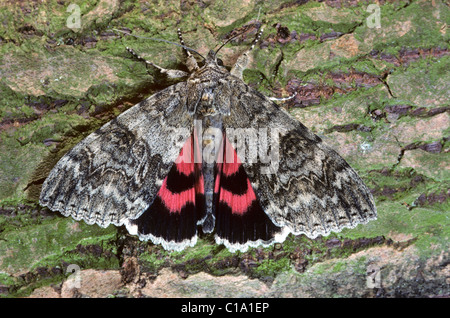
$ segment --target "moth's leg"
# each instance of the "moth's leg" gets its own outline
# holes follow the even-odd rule
[[[182,36],[181,30],[182,29],[178,28],[177,32],[179,40],[187,57],[186,65],[189,71],[192,72],[197,69],[199,68],[199,67],[195,58],[193,54],[192,54],[185,48],[186,46]]]
[[[272,97],[268,97],[270,100],[275,101],[286,101],[294,98],[297,94],[297,92],[294,92],[293,94],[288,97],[280,98]]]
[[[170,79],[180,79],[189,76],[189,73],[180,70],[176,70],[166,69],[159,66],[143,58],[135,52],[130,48],[126,47],[127,51],[131,54],[137,59],[153,67],[159,71],[161,73],[165,75]]]
[[[244,53],[240,56],[233,67],[230,72],[232,75],[236,76],[241,79],[243,79],[243,72],[247,67],[250,61],[249,54],[254,47],[257,43],[262,35],[263,29],[260,29],[260,30],[257,34],[250,48]]]

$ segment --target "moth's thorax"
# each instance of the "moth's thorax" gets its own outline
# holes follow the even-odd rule
[[[209,63],[196,71],[188,78],[187,83],[188,94],[187,99],[189,113],[199,116],[205,116],[228,115],[230,111],[230,104],[227,100],[230,95],[228,80],[231,75],[227,70],[214,63]]]
[[[230,74],[227,69],[218,65],[214,62],[209,62],[197,70],[192,73],[189,78],[189,80],[200,80],[201,82],[206,81],[215,81],[228,77]]]
[[[214,102],[215,100],[215,96],[214,87],[207,87],[203,89],[198,107],[197,108],[197,114],[204,116],[204,117],[215,116],[219,113],[216,107]]]

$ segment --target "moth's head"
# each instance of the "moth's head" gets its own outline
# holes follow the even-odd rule
[[[242,32],[233,36],[228,39],[222,44],[220,46],[217,50],[210,50],[205,59],[204,57],[205,66],[218,68],[216,67],[224,67],[223,62],[220,58],[217,58],[217,55],[220,50],[227,44],[232,40],[241,35],[244,32]]]
[[[210,67],[216,67],[218,66],[223,67],[223,61],[219,58],[217,58],[217,51],[212,50],[211,49],[205,59],[205,66],[207,65]]]

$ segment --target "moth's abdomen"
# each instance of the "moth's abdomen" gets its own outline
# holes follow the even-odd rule
[[[201,119],[203,120],[197,120],[196,130],[199,141],[201,139],[202,151],[201,157],[202,163],[202,173],[204,182],[205,204],[206,209],[204,219],[200,222],[203,226],[203,231],[206,233],[210,233],[214,230],[215,220],[215,213],[213,203],[215,181],[217,173],[216,168],[216,163],[221,150],[222,138],[222,119],[220,114],[215,116],[206,116]]]

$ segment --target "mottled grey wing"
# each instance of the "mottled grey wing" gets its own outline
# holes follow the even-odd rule
[[[267,152],[269,161],[258,154],[258,160],[254,163],[249,162],[248,158],[242,159],[245,170],[264,210],[276,225],[284,227],[284,233],[291,232],[297,235],[302,233],[312,238],[318,235],[326,235],[333,231],[339,231],[344,227],[352,227],[376,218],[376,208],[370,191],[355,171],[350,167],[346,161],[302,124],[273,102],[241,81],[236,79],[232,86],[231,115],[224,119],[225,130],[249,127],[255,128],[262,132],[267,128],[268,142],[272,147]],[[249,158],[256,157],[249,150]],[[259,152],[263,148],[260,143]],[[271,131],[279,134],[272,135]]]
[[[176,159],[185,140],[190,136],[193,125],[192,116],[187,114],[183,95],[185,82],[168,87],[132,107],[84,139],[65,155],[60,160],[52,170],[43,185],[40,198],[40,204],[67,216],[71,216],[77,220],[83,220],[90,224],[96,223],[104,227],[110,224],[121,225],[127,219],[134,219],[141,215],[153,201],[157,192],[173,163]]]

